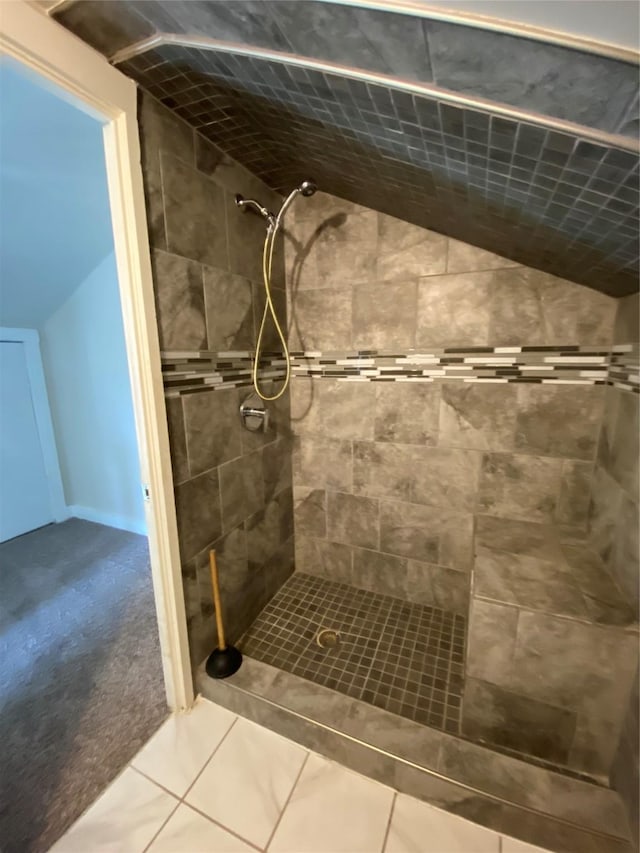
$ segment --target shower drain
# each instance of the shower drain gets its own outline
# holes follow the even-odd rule
[[[317,645],[321,648],[331,648],[337,646],[340,641],[340,633],[332,629],[324,628],[317,633],[315,640]]]

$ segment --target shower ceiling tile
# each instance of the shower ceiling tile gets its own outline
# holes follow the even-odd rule
[[[280,192],[309,173],[329,192],[524,263],[619,296],[637,289],[638,237],[638,157],[634,153],[488,112],[452,105],[397,89],[393,77],[433,84],[471,98],[485,97],[497,103],[581,124],[592,130],[638,136],[637,65],[533,39],[385,10],[325,2],[178,0],[86,0],[60,6],[55,19],[108,56],[153,34],[182,34],[279,52],[283,61],[273,62],[239,55],[174,46],[157,48],[121,64],[121,68],[228,153]],[[287,53],[390,76],[389,85],[366,84],[342,73],[326,74],[289,63]]]
[[[639,157],[633,152],[594,143],[575,135],[444,103],[421,95],[288,64],[241,55],[165,45],[122,63],[122,70],[276,190],[282,191],[311,175],[325,191],[420,226],[446,234],[518,262],[576,281],[614,295],[622,295],[637,289]]]

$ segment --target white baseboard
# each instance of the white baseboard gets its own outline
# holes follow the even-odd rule
[[[71,505],[67,507],[69,517],[73,517],[81,519],[143,535],[147,535],[147,529],[146,522],[120,515],[103,512],[95,509],[76,505]]]

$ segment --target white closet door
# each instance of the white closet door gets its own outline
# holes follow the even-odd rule
[[[24,343],[0,341],[0,542],[5,541],[54,521],[49,488],[40,437],[35,416]]]

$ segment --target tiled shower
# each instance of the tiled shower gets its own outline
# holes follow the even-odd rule
[[[371,775],[470,817],[560,850],[622,850],[638,818],[638,228],[637,67],[632,61],[425,17],[327,2],[148,3],[70,3],[57,16],[140,84],[141,141],[192,662],[198,686],[206,691],[198,667],[215,643],[208,551],[217,551],[228,635],[246,653],[245,665],[214,698]],[[274,302],[287,324],[293,376],[288,393],[270,407],[264,433],[242,428],[238,407],[251,391],[251,367],[264,299],[261,266],[264,221],[233,204],[237,192],[276,210],[289,189],[312,177],[321,191],[290,208],[274,262]],[[284,373],[283,355],[271,328],[259,374],[276,389]],[[534,813],[552,817],[553,831],[534,826]]]

